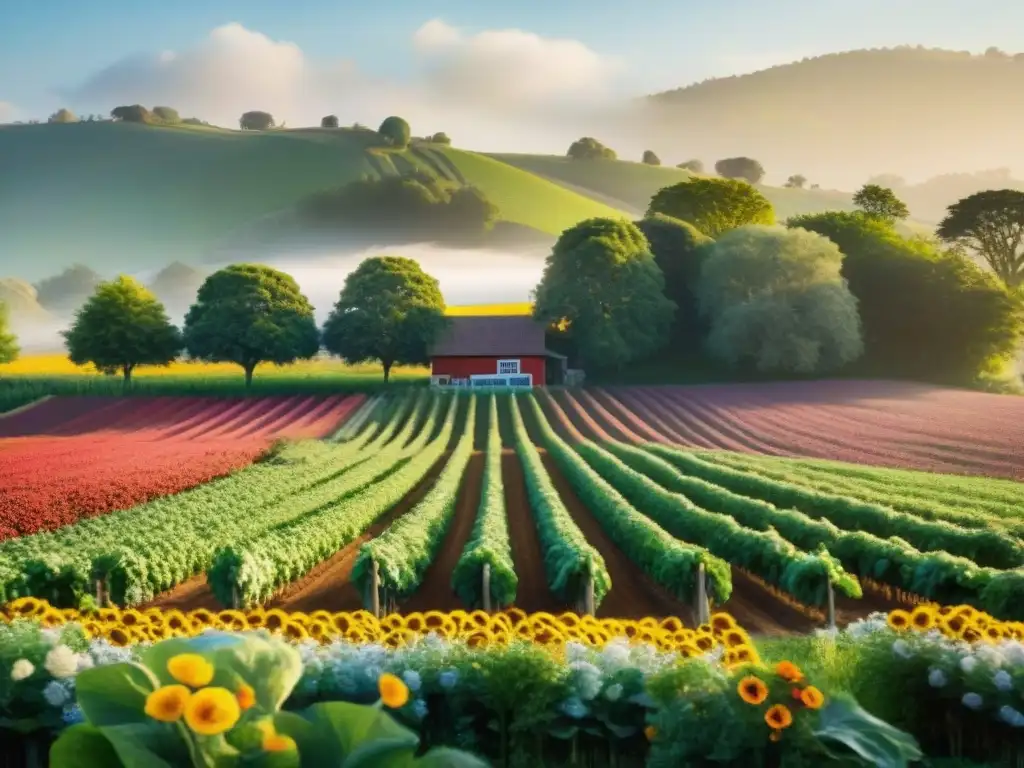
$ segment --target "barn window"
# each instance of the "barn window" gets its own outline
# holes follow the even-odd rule
[[[512,375],[520,373],[520,360],[515,359],[513,360],[498,360],[497,373],[500,375]]]

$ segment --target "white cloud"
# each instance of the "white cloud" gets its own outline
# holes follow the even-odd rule
[[[4,101],[0,101],[0,123],[8,122],[12,120],[17,112],[17,110],[12,103]]]

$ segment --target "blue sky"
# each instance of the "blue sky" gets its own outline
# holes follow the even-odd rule
[[[745,72],[809,55],[855,48],[889,46],[904,43],[980,51],[992,44],[1012,52],[1024,51],[1024,4],[1010,0],[855,0],[565,0],[377,0],[173,0],[0,0],[0,101],[18,106],[18,117],[46,117],[38,112],[59,106],[62,95],[100,71],[130,55],[186,50],[200,43],[213,29],[234,21],[275,41],[293,41],[309,60],[352,59],[364,73],[401,80],[413,76],[417,63],[411,41],[416,30],[433,18],[468,32],[517,28],[545,37],[574,38],[596,53],[620,61],[620,90],[638,94],[675,87],[708,77]],[[97,103],[93,109],[106,111],[111,106]]]

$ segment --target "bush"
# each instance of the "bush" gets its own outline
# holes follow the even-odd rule
[[[724,179],[699,178],[666,187],[658,191],[652,198],[646,215],[663,214],[690,223],[707,236],[716,237],[729,230],[748,224],[773,224],[775,220],[774,210],[770,202],[756,189],[744,181]]]
[[[715,170],[721,177],[733,179],[743,179],[753,184],[758,184],[763,179],[765,172],[763,166],[756,160],[746,157],[736,157],[721,160],[715,163]]]
[[[321,118],[321,128],[326,128],[335,129],[339,127],[339,120],[337,116],[333,115],[329,115]]]
[[[262,131],[275,127],[275,120],[271,114],[263,111],[250,111],[243,114],[239,120],[240,130],[253,130]]]
[[[126,122],[141,123],[149,123],[152,119],[152,115],[147,108],[138,104],[128,106],[126,105],[115,107],[110,114],[113,119]]]
[[[66,108],[62,108],[48,117],[48,123],[74,123],[79,122],[79,118],[72,112]]]
[[[648,165],[661,166],[661,159],[651,150],[645,150],[642,157],[642,162]]]
[[[378,132],[389,144],[397,148],[402,149],[408,146],[411,138],[411,130],[408,122],[400,117],[392,116],[385,119],[379,127]]]
[[[428,140],[429,142],[434,143],[449,145],[452,143],[450,137],[446,133],[442,132],[438,132],[431,136]]]
[[[173,108],[165,106],[155,106],[152,111],[153,116],[166,124],[177,124],[181,122],[180,114]]]
[[[572,143],[567,153],[567,157],[574,160],[586,160],[605,159],[614,160],[618,157],[613,150],[607,147],[597,140],[591,137],[584,137]]]
[[[826,238],[803,230],[787,230],[780,227],[747,226],[726,234],[707,249],[707,256],[701,268],[698,290],[701,311],[710,319],[709,353],[732,366],[750,365],[760,371],[808,374],[833,370],[860,357],[863,347],[856,302],[841,277],[842,253]]]

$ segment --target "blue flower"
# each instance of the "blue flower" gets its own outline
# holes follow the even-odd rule
[[[963,695],[962,699],[962,703],[967,707],[974,710],[977,710],[981,708],[984,702],[982,696],[973,692],[968,692]]]
[[[929,683],[932,687],[941,688],[947,684],[948,680],[946,673],[942,669],[936,668],[932,668],[929,673],[928,677]]]
[[[994,674],[993,680],[998,690],[1003,691],[1010,691],[1013,687],[1013,681],[1011,675],[1005,670],[1000,670]]]
[[[1010,706],[1004,704],[999,711],[999,715],[1002,720],[1013,727],[1024,727],[1024,714]]]
[[[411,692],[416,693],[421,688],[422,682],[420,674],[414,670],[406,670],[402,675],[403,680]]]
[[[578,697],[573,697],[566,700],[561,706],[562,711],[571,718],[580,719],[586,716],[589,710]]]
[[[70,696],[66,687],[56,680],[51,680],[43,689],[42,694],[47,703],[55,707],[61,707],[67,702]]]
[[[428,714],[428,707],[425,701],[421,699],[417,699],[413,705],[413,711],[418,719],[422,719]]]
[[[65,709],[62,715],[63,722],[68,725],[72,725],[84,722],[85,720],[84,714],[78,704],[75,704]]]
[[[446,670],[440,673],[439,678],[439,682],[442,688],[450,690],[457,684],[459,676],[458,671],[454,669]]]

